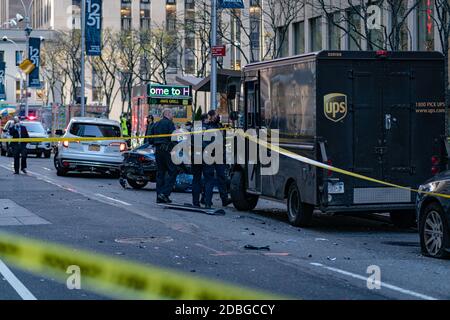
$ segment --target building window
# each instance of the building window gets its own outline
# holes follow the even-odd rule
[[[132,27],[132,21],[131,4],[131,0],[121,0],[121,26],[122,30],[130,30]]]
[[[289,42],[288,38],[289,34],[287,28],[286,30],[286,26],[282,26],[284,27],[278,27],[276,33],[277,34],[276,38],[276,42],[278,54],[278,57],[285,57],[289,56]]]
[[[393,22],[393,24],[398,27],[400,28],[400,42],[398,45],[398,50],[402,50],[404,51],[408,50],[408,46],[409,32],[407,24],[407,21],[403,21],[404,18],[407,13],[407,2],[403,1],[396,7],[397,11],[397,22]],[[392,21],[394,21],[394,16],[392,12],[391,11],[391,15]]]
[[[16,51],[15,54],[15,60],[16,66],[18,66],[22,63],[23,59],[24,52],[22,51]]]
[[[348,46],[349,50],[361,50],[361,19],[360,14],[355,10],[360,10],[356,8],[352,9],[347,12],[348,20],[348,27],[349,31],[348,38]]]
[[[322,50],[322,38],[321,25],[322,27],[321,21],[321,17],[310,18],[310,35],[311,51],[314,51],[313,52]]]
[[[148,0],[141,0],[140,9],[140,25],[141,29],[145,30],[149,30],[150,28],[150,1]]]
[[[328,29],[328,48],[331,50],[340,50],[341,48],[341,40],[339,24],[340,22],[340,13],[339,12],[328,15],[328,25],[327,23]]]
[[[261,60],[261,24],[262,18],[261,9],[259,6],[259,1],[254,0],[249,4],[251,4],[250,11],[250,44],[252,52],[251,58],[251,62],[253,62]]]
[[[434,33],[433,12],[434,8],[433,6],[433,2],[428,0],[421,0],[419,5],[417,9],[417,26],[418,46],[418,50],[423,51],[430,51],[434,50]]]
[[[195,0],[185,0],[185,10],[195,10]]]
[[[296,55],[301,54],[305,52],[305,35],[304,20],[300,22],[294,23],[293,27],[294,29],[294,52]]]
[[[176,0],[166,0],[166,27],[167,31],[175,31],[176,29]]]

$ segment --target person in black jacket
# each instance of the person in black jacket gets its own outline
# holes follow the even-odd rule
[[[156,187],[157,195],[157,203],[169,203],[173,202],[169,198],[175,184],[178,173],[177,167],[176,167],[171,158],[171,152],[175,144],[169,135],[173,133],[176,129],[172,120],[173,116],[171,109],[164,109],[161,120],[154,124],[150,131],[150,135],[164,135],[162,136],[152,138],[152,142],[155,147],[155,155],[157,167]],[[166,173],[168,176],[166,179]]]
[[[151,134],[151,130],[154,125],[154,118],[151,114],[147,116],[147,125],[146,129],[145,136],[150,136]],[[146,143],[152,144],[152,139],[150,138],[145,138],[144,140],[144,144],[148,144]]]
[[[208,209],[212,207],[212,203],[213,191],[216,180],[217,177],[217,184],[219,191],[220,197],[222,201],[222,206],[225,207],[229,205],[232,201],[228,198],[228,192],[226,184],[225,143],[225,138],[223,141],[224,145],[223,147],[224,149],[222,163],[205,164],[203,168],[203,173],[205,180],[205,207]],[[222,127],[220,119],[215,110],[210,110],[208,113],[208,121],[206,127],[207,130],[221,129]],[[217,133],[222,134],[225,132],[223,131]]]
[[[15,174],[19,174],[19,170],[21,169],[23,173],[27,173],[26,169],[27,167],[27,152],[26,148],[27,142],[11,142],[11,146],[13,150],[14,160],[14,166]],[[16,139],[21,138],[30,138],[26,127],[21,124],[18,117],[14,117],[14,125],[10,126],[9,133],[12,138]]]

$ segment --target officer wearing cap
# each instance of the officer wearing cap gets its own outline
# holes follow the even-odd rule
[[[176,167],[171,158],[171,152],[175,144],[172,140],[170,135],[176,130],[173,120],[173,115],[171,109],[163,109],[161,120],[154,124],[150,131],[150,135],[156,135],[152,138],[155,149],[155,155],[157,167],[156,187],[157,193],[157,203],[171,203],[170,195],[175,184],[178,172]]]

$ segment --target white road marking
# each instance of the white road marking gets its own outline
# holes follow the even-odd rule
[[[132,206],[131,204],[123,201],[112,198],[99,193],[94,194],[99,197],[101,197],[109,200],[112,201],[128,206]]]
[[[23,300],[37,300],[37,299],[23,284],[1,260],[0,261],[0,272],[9,284],[10,284]]]
[[[41,167],[45,170],[48,171],[52,171],[52,170],[46,167]]]
[[[438,300],[438,299],[430,296],[419,293],[393,285],[381,281],[381,286],[388,289],[407,295],[413,296],[413,297],[426,300]],[[362,280],[366,282],[368,278],[367,276],[363,276],[353,273],[340,269],[332,267],[327,266],[320,263],[310,263],[311,265],[325,269],[331,271],[344,275],[357,279]]]

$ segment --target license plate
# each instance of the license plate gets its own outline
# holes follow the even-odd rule
[[[36,145],[32,145],[28,144],[26,148],[31,150],[35,150],[36,149]]]
[[[343,182],[339,182],[335,183],[329,182],[328,185],[328,194],[343,194],[345,191],[344,187],[344,183]]]
[[[89,145],[88,150],[91,151],[96,151],[96,152],[100,151],[100,145]]]

